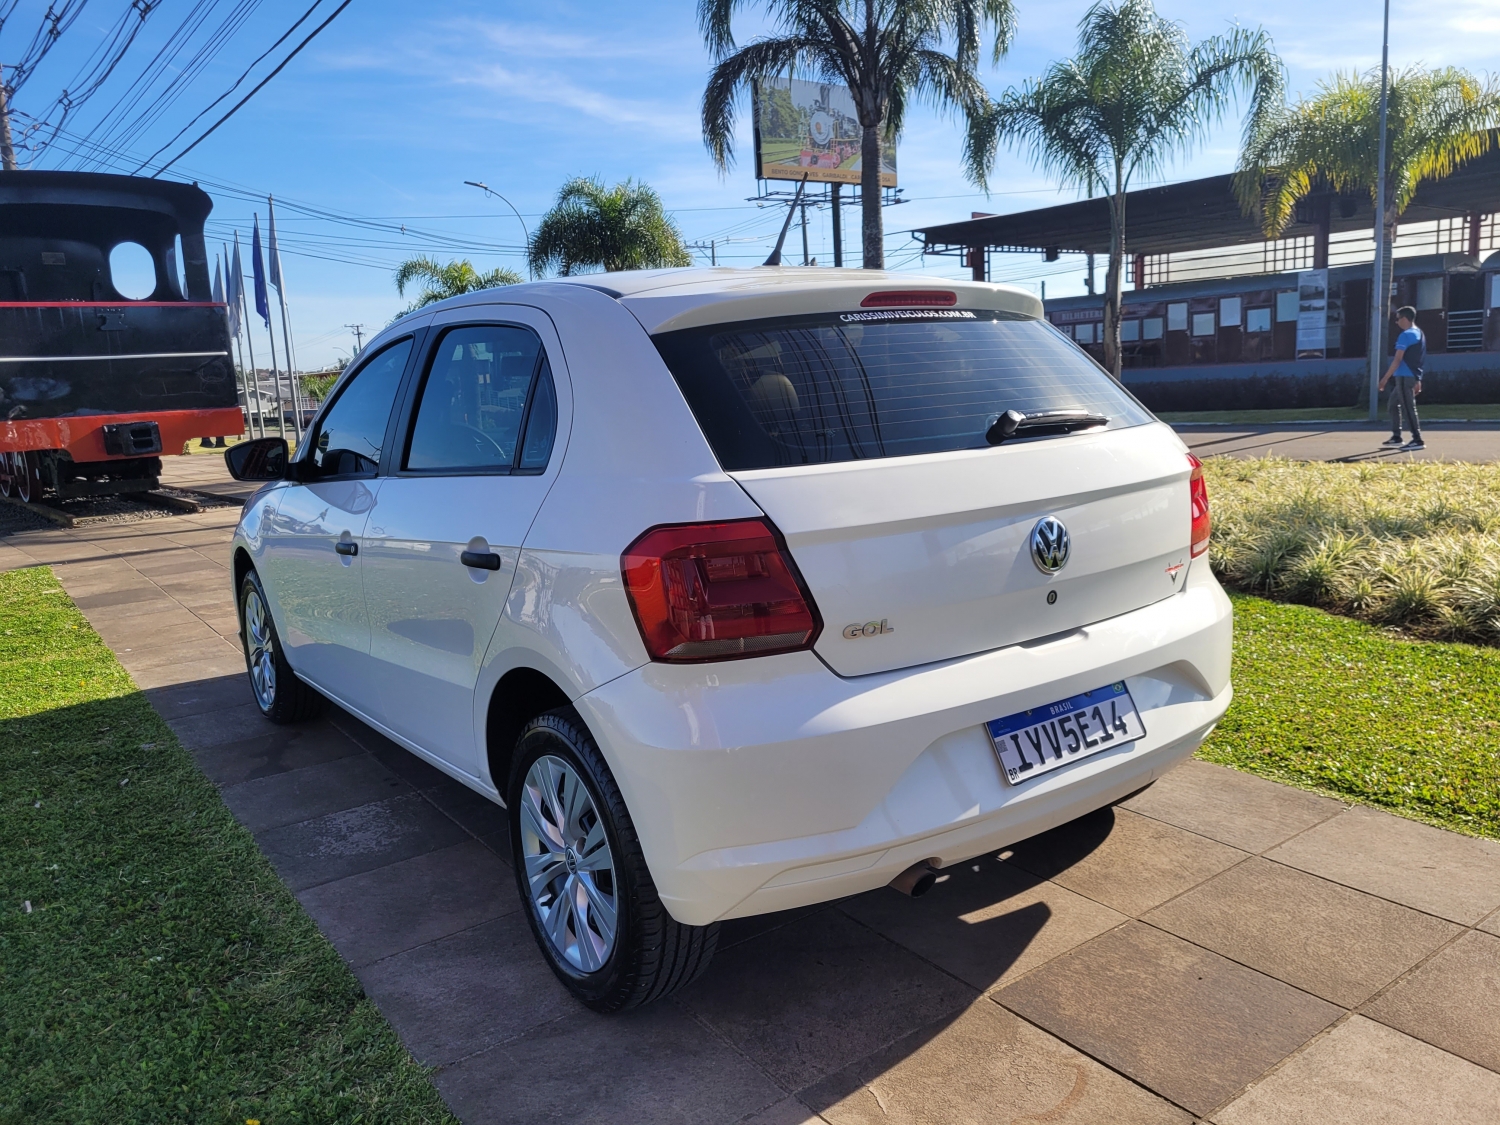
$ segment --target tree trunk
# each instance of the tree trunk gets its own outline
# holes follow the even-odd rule
[[[1125,250],[1125,215],[1126,199],[1121,178],[1117,173],[1115,193],[1111,196],[1111,236],[1103,320],[1105,367],[1117,381],[1121,379],[1122,368],[1120,330],[1121,293]]]
[[[863,267],[869,269],[884,269],[883,250],[883,231],[880,177],[880,124],[863,126],[861,152],[861,193],[863,252]]]

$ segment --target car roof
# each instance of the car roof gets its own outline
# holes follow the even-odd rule
[[[521,302],[542,297],[554,286],[579,286],[595,290],[619,301],[653,334],[712,323],[856,309],[870,294],[883,291],[942,291],[956,293],[958,308],[998,310],[1031,317],[1042,317],[1042,304],[1036,296],[1020,289],[988,283],[945,279],[917,273],[814,267],[693,267],[586,274],[474,292],[427,307],[424,311],[496,301]]]

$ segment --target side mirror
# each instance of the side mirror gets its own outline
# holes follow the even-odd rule
[[[282,437],[264,437],[243,442],[230,447],[225,452],[225,460],[228,470],[233,478],[240,481],[270,481],[286,479],[290,455],[288,443]]]

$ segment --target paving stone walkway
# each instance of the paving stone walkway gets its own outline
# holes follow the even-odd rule
[[[882,890],[816,909],[726,923],[718,957],[706,977],[671,1000],[621,1017],[603,1018],[577,1006],[553,979],[532,944],[509,869],[503,813],[341,712],[292,730],[263,722],[250,698],[237,645],[225,550],[236,512],[224,509],[133,524],[19,533],[0,539],[0,568],[49,564],[281,873],[465,1122],[752,1123],[1127,1123],[1492,1125],[1500,1119],[1500,847],[1193,761],[1126,803],[956,869],[920,901]],[[171,459],[168,482],[193,487],[173,473],[209,474],[208,458]]]

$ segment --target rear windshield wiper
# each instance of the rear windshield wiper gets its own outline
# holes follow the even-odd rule
[[[1064,434],[1106,425],[1110,422],[1107,416],[1079,409],[1050,410],[1027,414],[1010,408],[1000,415],[984,435],[990,445],[997,445],[1010,438],[1029,437]]]

